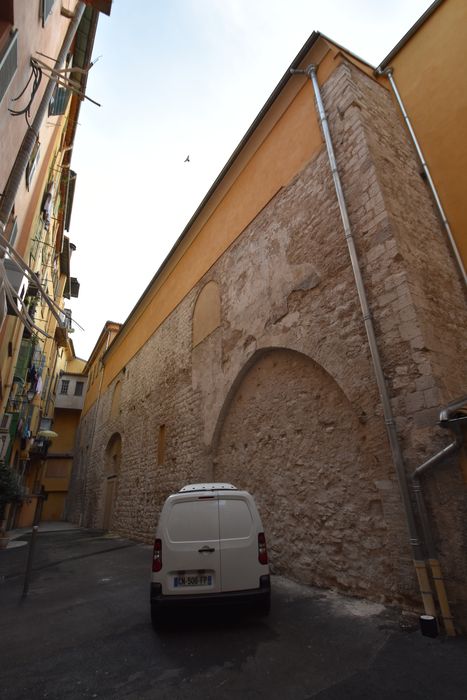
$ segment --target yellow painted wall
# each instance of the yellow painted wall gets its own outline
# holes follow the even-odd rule
[[[103,373],[101,359],[103,355],[114,339],[120,328],[120,324],[107,322],[101,334],[89,360],[85,368],[86,373],[88,377],[88,381],[82,414],[84,415],[98,398],[101,387]]]
[[[467,0],[445,0],[399,52],[389,64],[394,69],[393,76],[422,149],[465,266],[467,267],[467,207],[466,203],[467,181],[467,75],[465,67],[467,63]]]
[[[42,522],[53,521],[60,521],[63,516],[65,504],[66,493],[58,492],[49,492],[47,500],[43,504],[41,520]]]
[[[75,436],[80,416],[80,411],[63,409],[56,409],[54,416],[53,430],[58,434],[58,437],[53,439],[48,453],[69,453],[73,451]]]
[[[80,358],[74,357],[66,361],[66,369],[68,372],[77,374],[83,372],[86,364],[85,360]]]
[[[66,493],[68,489],[72,466],[72,458],[52,459],[48,458],[41,483],[44,487],[45,491],[50,492],[62,492]]]

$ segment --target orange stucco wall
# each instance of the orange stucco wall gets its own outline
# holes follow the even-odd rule
[[[467,78],[465,70],[467,59],[467,2],[463,0],[445,0],[392,60],[393,76],[422,149],[465,266],[467,267],[467,207],[465,201],[467,189]]]

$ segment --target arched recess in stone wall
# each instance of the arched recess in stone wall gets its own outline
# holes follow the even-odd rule
[[[193,312],[192,331],[192,344],[194,348],[197,345],[221,324],[221,310],[219,286],[216,281],[209,281],[201,290],[197,298]]]
[[[344,392],[324,369],[304,354],[289,349],[269,349],[255,355],[229,395],[216,431],[213,446],[213,480],[230,482],[253,493],[257,500],[267,533],[273,570],[305,583],[351,591],[378,594],[384,590],[388,556],[384,551],[387,534],[380,498],[374,484],[375,449],[367,448],[366,426],[361,422]]]
[[[104,495],[103,530],[109,530],[112,528],[112,519],[118,488],[118,477],[120,470],[121,461],[122,443],[120,433],[114,433],[111,437],[107,445],[104,456],[104,473],[105,477],[104,490]]]

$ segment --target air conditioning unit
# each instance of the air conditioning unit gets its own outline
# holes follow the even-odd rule
[[[7,433],[0,433],[0,459],[5,459],[6,457],[10,442],[10,435]]]
[[[2,417],[0,421],[0,431],[3,432],[9,432],[11,422],[12,418],[12,414],[6,413],[2,416]]]

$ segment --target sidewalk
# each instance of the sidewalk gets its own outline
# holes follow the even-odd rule
[[[32,526],[24,528],[20,528],[7,531],[7,536],[10,537],[10,541],[5,549],[11,549],[27,545],[27,541],[21,539],[21,538],[30,536],[32,531]],[[48,532],[58,532],[79,529],[79,526],[72,523],[57,521],[51,521],[47,522],[39,522],[39,533]]]

